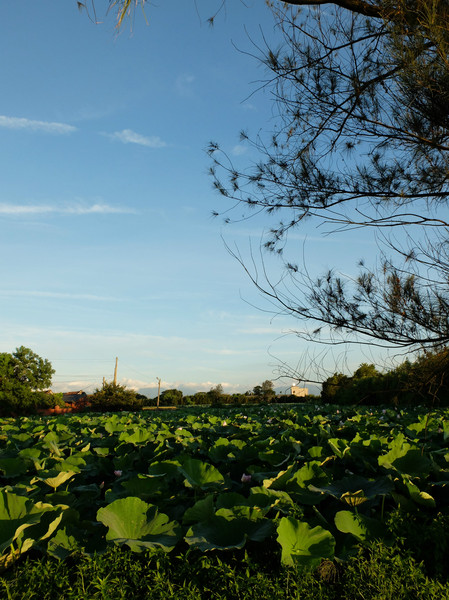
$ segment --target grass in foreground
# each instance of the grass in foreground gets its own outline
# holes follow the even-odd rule
[[[0,577],[0,597],[10,600],[79,600],[83,599],[122,600],[133,598],[161,600],[228,599],[251,600],[390,600],[449,600],[449,584],[426,576],[423,564],[419,564],[408,554],[379,543],[370,546],[341,566],[325,561],[315,573],[301,572],[293,568],[279,568],[277,562],[255,561],[242,552],[207,555],[189,551],[183,555],[174,556],[161,553],[136,554],[114,547],[106,553],[93,558],[81,557],[63,562],[49,558],[29,558],[18,563]]]

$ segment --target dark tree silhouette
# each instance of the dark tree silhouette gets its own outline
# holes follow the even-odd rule
[[[447,201],[449,181],[449,4],[442,0],[380,0],[376,2],[295,2],[315,7],[300,11],[283,6],[274,9],[283,38],[280,48],[258,47],[258,56],[270,73],[264,87],[271,89],[278,116],[276,130],[253,138],[244,133],[240,136],[258,153],[259,161],[249,166],[235,165],[215,142],[209,145],[215,187],[226,200],[226,220],[233,221],[232,205],[240,218],[262,213],[271,227],[263,248],[282,255],[286,248],[289,231],[323,222],[334,233],[361,227],[375,232],[379,250],[376,266],[359,265],[359,275],[352,279],[338,274],[337,268],[320,276],[309,273],[306,265],[284,260],[285,275],[273,283],[264,268],[247,263],[234,252],[258,288],[282,311],[315,326],[299,332],[309,338],[335,343],[336,339],[412,349],[443,346],[449,343],[449,219]],[[318,5],[327,4],[325,13]]]

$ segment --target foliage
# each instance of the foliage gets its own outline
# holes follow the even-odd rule
[[[138,398],[135,391],[127,388],[123,385],[112,382],[105,382],[101,389],[96,389],[96,390],[90,399],[92,409],[102,411],[131,410],[137,410],[141,408],[143,404],[143,398]]]
[[[405,405],[410,404],[449,405],[449,349],[445,348],[434,352],[428,351],[423,353],[412,363],[407,360],[395,368],[384,373],[378,372],[373,365],[362,364],[351,377],[340,373],[336,373],[323,382],[321,396],[322,402],[341,404],[362,404],[373,405],[386,404]]]
[[[265,380],[261,385],[255,386],[253,390],[253,394],[257,400],[268,403],[274,400],[276,394],[274,390],[273,381]]]
[[[22,413],[33,412],[39,407],[52,407],[60,403],[60,398],[50,393],[43,393],[43,389],[51,385],[51,380],[54,370],[48,360],[40,357],[30,349],[21,346],[12,353],[0,353],[0,414]]]
[[[176,389],[169,389],[163,391],[160,396],[160,405],[165,406],[175,406],[183,404],[183,391]]]
[[[415,530],[441,531],[444,539],[433,548],[435,572],[440,578],[445,554],[449,544],[447,481],[447,440],[449,436],[449,414],[447,410],[432,411],[341,407],[326,412],[324,406],[308,404],[289,408],[272,406],[237,409],[180,410],[148,414],[132,413],[3,419],[0,440],[0,501],[3,517],[0,535],[0,562],[6,567],[28,552],[37,552],[61,559],[103,552],[112,545],[127,546],[139,554],[150,548],[170,552],[191,550],[223,552],[246,548],[248,552],[266,552],[284,564],[315,570],[323,559],[344,561],[375,540],[412,539],[396,515],[413,515]],[[421,557],[411,541],[404,548]]]
[[[271,226],[264,247],[285,256],[285,274],[272,281],[264,267],[247,267],[239,254],[235,254],[260,291],[269,297],[277,308],[311,326],[297,334],[317,341],[358,341],[392,347],[442,347],[449,342],[449,321],[448,280],[449,264],[447,207],[449,146],[449,123],[447,109],[449,98],[449,32],[446,0],[383,0],[376,2],[343,0],[320,9],[300,11],[278,6],[275,11],[283,41],[278,49],[265,46],[259,59],[268,70],[269,80],[264,86],[272,91],[278,118],[275,130],[251,140],[245,132],[242,137],[260,157],[253,165],[236,164],[213,142],[210,147],[214,185],[226,200],[226,220],[230,222],[229,200],[239,215],[265,214]],[[326,225],[327,234],[360,228],[377,232],[378,260],[373,267],[360,263],[358,276],[352,279],[332,270],[323,274],[311,274],[298,256],[288,256],[288,232],[305,225]],[[296,4],[318,4],[304,0]]]
[[[221,384],[217,384],[217,385],[211,388],[207,394],[208,400],[211,405],[220,405],[222,402],[224,394],[223,393],[223,387]]]
[[[272,556],[268,554],[250,557],[245,551],[223,554],[202,554],[190,551],[182,555],[165,554],[155,551],[137,554],[117,548],[112,548],[102,555],[77,557],[72,561],[59,561],[55,559],[29,559],[16,565],[0,577],[0,589],[9,600],[58,600],[62,598],[69,600],[99,599],[121,600],[136,598],[159,600],[173,599],[194,600],[205,597],[220,600],[239,598],[243,600],[362,600],[406,600],[447,600],[449,593],[447,585],[427,576],[422,566],[396,545],[390,547],[381,543],[372,543],[339,568],[329,561],[324,562],[317,573],[306,573],[295,567],[273,568]]]

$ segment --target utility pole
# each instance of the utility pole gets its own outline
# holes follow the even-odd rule
[[[158,380],[158,391],[157,404],[157,408],[159,408],[160,395],[160,391],[161,379],[158,377],[155,378]]]
[[[115,367],[114,372],[114,386],[116,386],[117,382],[117,373],[118,361],[118,357],[116,357]]]

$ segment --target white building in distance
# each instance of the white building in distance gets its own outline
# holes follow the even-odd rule
[[[293,395],[299,397],[304,397],[308,395],[308,388],[301,387],[297,386],[291,386],[291,395]]]

